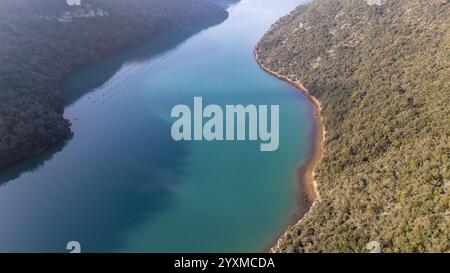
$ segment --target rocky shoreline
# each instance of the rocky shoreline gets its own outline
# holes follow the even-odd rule
[[[321,106],[320,101],[310,94],[301,82],[290,79],[271,70],[264,65],[259,58],[257,49],[255,49],[254,54],[256,61],[263,70],[279,79],[284,81],[295,87],[310,101],[314,108],[316,128],[312,133],[311,139],[313,139],[313,143],[309,148],[306,162],[298,167],[297,174],[298,182],[300,186],[304,187],[305,194],[298,197],[302,202],[308,206],[307,210],[309,211],[304,214],[296,215],[295,222],[302,221],[307,217],[320,197],[317,187],[317,183],[314,170],[320,162],[323,156],[325,136],[326,132],[323,123],[323,119],[321,115]],[[269,252],[279,252],[279,246],[281,238],[277,240],[276,245],[271,248]]]

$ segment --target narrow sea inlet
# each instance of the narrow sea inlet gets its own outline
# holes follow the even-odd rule
[[[67,252],[66,245],[68,241],[79,241],[83,252],[257,252],[266,251],[292,221],[302,199],[302,190],[296,180],[296,169],[305,160],[314,127],[313,108],[307,99],[294,88],[263,71],[254,60],[253,48],[270,25],[305,0],[243,0],[230,8],[230,17],[222,23],[194,34],[190,30],[167,33],[156,39],[127,50],[75,73],[64,82],[65,116],[72,121],[73,138],[44,154],[18,165],[0,174],[0,252]],[[241,141],[211,142],[207,141],[175,142],[171,136],[171,110],[174,105],[191,103],[195,96],[202,97],[205,104],[279,105],[279,148],[273,152],[261,152],[257,142]]]
[[[171,112],[171,116],[177,119],[172,126],[171,133],[173,139],[177,141],[200,141],[204,140],[211,141],[256,141],[267,142],[260,144],[260,151],[268,152],[277,150],[279,145],[279,105],[273,105],[269,106],[265,105],[255,106],[257,105],[226,105],[225,111],[217,104],[208,105],[203,109],[202,97],[194,97],[193,110],[187,105],[182,104],[174,106]],[[204,125],[204,119],[208,119]],[[270,114],[268,109],[270,106]]]

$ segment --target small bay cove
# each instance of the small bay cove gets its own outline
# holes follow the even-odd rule
[[[73,123],[74,138],[44,154],[16,166],[0,174],[0,219],[0,251],[65,252],[67,241],[80,241],[83,252],[116,251],[143,252],[258,252],[267,250],[292,221],[297,212],[306,210],[303,200],[303,188],[296,183],[296,169],[308,156],[312,133],[316,129],[314,109],[305,96],[288,84],[268,74],[259,67],[253,56],[253,48],[272,23],[305,0],[244,0],[230,8],[230,16],[225,22],[195,34],[190,31],[170,33],[78,71],[64,82],[65,115]],[[170,116],[171,107],[178,104],[191,104],[194,96],[201,96],[206,104],[280,105],[280,146],[276,152],[260,152],[258,142],[175,142],[169,134],[173,120]]]

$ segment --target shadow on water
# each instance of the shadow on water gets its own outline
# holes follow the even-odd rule
[[[58,152],[62,151],[66,144],[72,139],[72,135],[65,140],[55,145],[46,151],[37,156],[31,158],[7,168],[1,171],[0,178],[0,187],[8,182],[16,179],[20,177],[20,175],[26,172],[34,172],[39,171],[40,168],[44,166],[45,162],[50,161]]]
[[[0,204],[8,206],[0,209],[0,217],[9,219],[0,226],[0,252],[64,252],[68,241],[75,240],[81,243],[83,252],[112,252],[122,250],[127,237],[132,231],[143,223],[153,221],[156,216],[174,205],[172,190],[184,175],[183,162],[187,152],[185,144],[173,142],[164,134],[152,137],[152,131],[138,129],[131,134],[141,134],[141,138],[153,138],[150,143],[146,143],[144,150],[141,143],[125,146],[109,153],[110,146],[117,146],[119,139],[115,139],[106,147],[101,147],[89,162],[74,161],[78,166],[61,170],[56,166],[46,167],[49,174],[34,176],[30,180],[18,181],[14,185],[23,189],[24,196],[18,196],[16,191],[13,203],[0,200]],[[29,161],[27,166],[19,166],[3,174],[5,179],[16,177],[27,167],[33,167],[36,173],[42,168],[43,160],[49,160],[62,149],[62,145],[43,155],[40,163],[36,158]],[[169,124],[151,117],[152,130],[166,132],[170,131]],[[120,159],[108,160],[113,154]],[[19,210],[10,211],[10,208],[20,208]],[[70,163],[70,160],[65,160],[64,164]]]
[[[74,73],[64,81],[62,90],[63,94],[63,105],[67,107],[76,102],[79,98],[88,93],[103,85],[107,82],[120,70],[123,65],[128,64],[132,66],[151,60],[153,58],[166,54],[180,45],[192,36],[217,24],[224,22],[223,21],[205,24],[204,22],[191,25],[183,28],[166,31],[152,39],[125,50],[121,54],[113,56],[103,61],[88,66]],[[83,77],[83,81],[78,80]]]
[[[226,9],[227,8],[228,8],[233,5],[241,1],[242,0],[212,0],[212,2]]]
[[[13,181],[17,183],[12,190],[16,195],[27,194],[27,199],[20,203],[21,195],[8,201],[0,200],[0,205],[8,207],[21,207],[20,214],[6,208],[0,208],[0,217],[6,217],[14,212],[14,219],[0,227],[0,251],[26,252],[64,252],[65,244],[70,240],[79,240],[83,245],[83,252],[117,251],[121,249],[123,241],[127,234],[142,223],[150,221],[159,213],[173,205],[172,187],[180,182],[183,173],[183,162],[187,152],[185,144],[174,142],[170,136],[170,124],[152,116],[146,116],[145,121],[152,127],[136,128],[114,137],[106,144],[99,140],[101,144],[94,153],[88,148],[75,145],[78,157],[82,159],[87,157],[82,153],[89,153],[90,160],[73,159],[69,153],[53,164],[47,164],[57,155],[64,151],[75,139],[70,139],[35,157],[18,164],[0,173],[0,189]],[[166,54],[195,34],[220,22],[209,22],[167,32],[152,40],[123,51],[119,54],[84,68],[74,73],[63,83],[63,99],[65,107],[72,105],[83,96],[108,82],[124,65],[149,61],[155,57]],[[105,137],[112,132],[106,131],[96,128]],[[32,177],[20,178],[24,173],[33,173]]]
[[[45,225],[45,230],[41,231],[46,239],[36,244],[48,251],[58,251],[69,240],[77,240],[81,242],[84,248],[83,252],[108,252],[121,250],[128,235],[143,223],[147,223],[154,220],[160,213],[175,205],[172,192],[173,188],[177,186],[184,175],[183,162],[187,152],[185,144],[172,142],[166,135],[151,136],[152,132],[148,130],[131,132],[140,133],[142,138],[152,139],[151,143],[128,145],[122,149],[115,151],[120,160],[107,161],[107,157],[112,156],[107,154],[98,157],[95,167],[90,167],[88,172],[80,173],[73,183],[82,183],[81,187],[71,191],[74,196],[66,197],[64,210],[53,210],[49,216],[51,225]],[[166,132],[170,131],[169,124],[155,120],[151,121],[153,130]],[[111,143],[115,147],[118,143]],[[57,221],[53,219],[64,219]]]
[[[62,96],[64,107],[70,106],[83,96],[93,91],[104,84],[116,74],[124,64],[131,63],[139,63],[167,53],[183,43],[189,38],[194,35],[213,26],[223,22],[223,20],[218,22],[200,23],[179,29],[170,30],[159,35],[152,40],[141,43],[131,48],[126,49],[119,54],[110,57],[97,63],[89,65],[75,72],[63,82],[62,91]],[[55,154],[63,150],[65,146],[69,143],[72,137],[70,137],[59,143],[42,153],[25,161],[0,171],[0,186],[19,177],[23,172],[32,172],[36,171],[45,164],[45,162],[51,160]]]

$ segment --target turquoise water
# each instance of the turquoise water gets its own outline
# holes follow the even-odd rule
[[[230,8],[230,17],[224,22],[195,34],[193,30],[175,31],[80,70],[64,82],[65,116],[72,121],[74,134],[72,139],[41,155],[0,174],[0,251],[66,252],[67,241],[79,241],[84,252],[108,251],[157,252],[263,252],[288,225],[297,209],[297,185],[295,181],[295,169],[305,158],[312,124],[311,107],[305,98],[293,88],[262,71],[255,62],[252,51],[255,44],[272,23],[304,0],[244,0]],[[205,104],[280,104],[280,146],[276,152],[260,152],[258,142],[174,142],[169,134],[172,123],[170,112],[175,104],[193,105],[193,96],[202,96]]]

